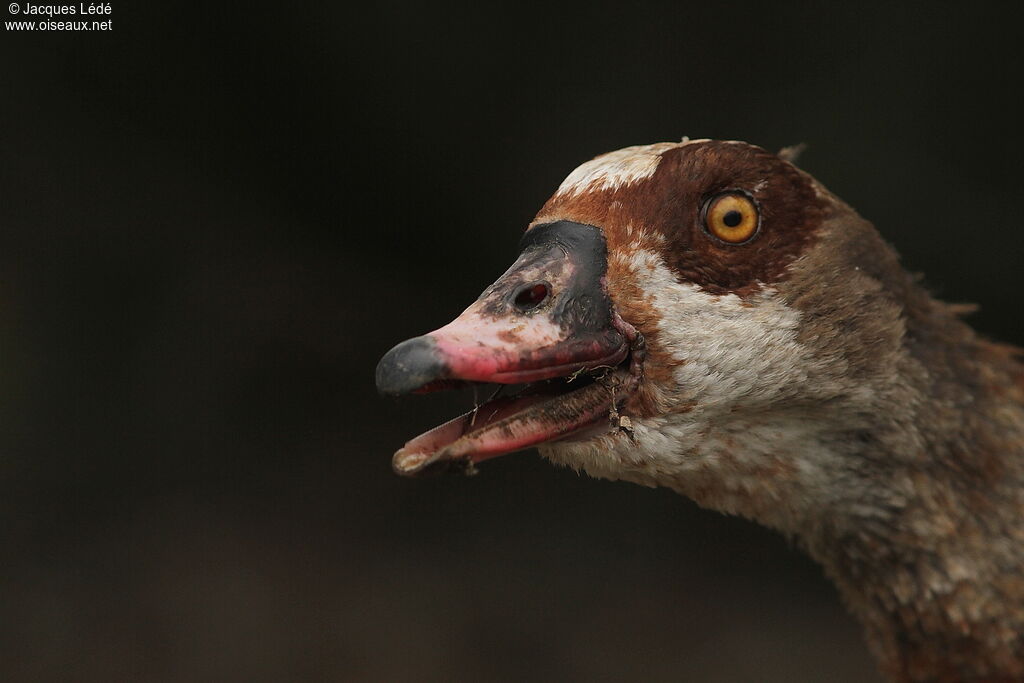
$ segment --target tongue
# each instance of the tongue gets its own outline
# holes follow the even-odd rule
[[[611,391],[604,381],[600,381],[567,394],[559,392],[556,384],[527,395],[494,400],[417,437],[396,452],[393,457],[393,468],[399,474],[410,476],[451,467],[467,468],[478,462],[555,439],[577,431],[591,425],[607,415],[611,405]]]

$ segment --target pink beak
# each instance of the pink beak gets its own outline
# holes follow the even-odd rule
[[[377,367],[377,387],[382,393],[396,395],[429,391],[459,381],[486,382],[510,384],[531,382],[570,375],[578,370],[620,364],[628,353],[629,343],[613,322],[616,316],[604,287],[605,257],[603,240],[595,227],[569,222],[560,222],[536,227],[525,234],[522,254],[512,267],[453,322],[431,333],[402,342],[384,355]]]
[[[414,474],[438,462],[468,464],[574,433],[607,416],[615,391],[609,382],[548,384],[540,382],[554,378],[569,378],[579,372],[607,368],[611,371],[625,362],[638,340],[634,329],[619,318],[605,289],[606,248],[602,232],[593,226],[564,221],[534,227],[525,234],[517,262],[454,321],[434,332],[399,343],[380,360],[376,374],[378,390],[387,395],[423,393],[474,381],[505,384],[538,383],[514,397],[497,399],[414,439],[395,454],[394,468],[402,474]]]

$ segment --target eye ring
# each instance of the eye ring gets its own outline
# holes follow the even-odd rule
[[[759,209],[753,198],[743,191],[733,190],[715,195],[705,203],[702,213],[704,231],[719,242],[732,246],[744,244],[751,241],[760,231],[760,214]]]

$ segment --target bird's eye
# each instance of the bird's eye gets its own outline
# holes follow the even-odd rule
[[[757,206],[747,195],[737,192],[731,192],[718,195],[710,200],[706,206],[704,216],[706,230],[712,235],[722,241],[731,244],[740,244],[748,241],[756,234],[760,222]]]

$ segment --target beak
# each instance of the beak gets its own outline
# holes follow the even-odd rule
[[[507,384],[531,382],[570,375],[577,370],[622,362],[629,348],[621,332],[614,328],[612,305],[603,287],[606,264],[604,241],[598,228],[565,221],[535,227],[524,236],[521,255],[510,269],[453,322],[429,334],[408,340],[391,349],[378,363],[376,377],[379,392],[394,395],[428,391],[453,381],[489,382]]]
[[[375,374],[379,392],[389,395],[423,393],[467,383],[532,384],[520,396],[494,401],[483,418],[464,416],[410,441],[395,457],[395,468],[401,472],[419,471],[427,460],[459,458],[466,464],[563,436],[593,422],[608,402],[591,397],[586,406],[573,406],[587,414],[542,414],[538,408],[570,393],[542,381],[573,377],[582,372],[616,368],[627,360],[637,333],[617,316],[605,288],[607,254],[603,233],[594,226],[564,221],[533,227],[523,237],[520,256],[510,268],[455,320],[434,332],[399,343],[380,360]]]

